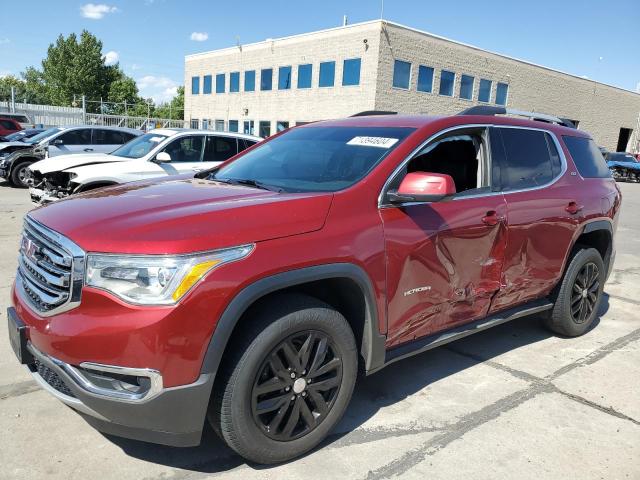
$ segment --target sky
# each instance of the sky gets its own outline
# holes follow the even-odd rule
[[[91,3],[68,0],[30,0],[26,4],[0,0],[0,75],[18,75],[28,66],[39,66],[49,46],[59,34],[67,35],[87,29],[102,40],[107,63],[119,62],[122,69],[136,80],[142,95],[160,101],[169,100],[184,81],[184,55],[273,38],[339,26],[345,14],[352,23],[381,18],[381,12],[385,19],[486,49],[634,91],[640,90],[640,0],[519,0],[450,1],[416,0],[386,0],[382,11],[382,0],[275,0],[265,1],[245,0],[238,2],[226,0],[95,0]]]

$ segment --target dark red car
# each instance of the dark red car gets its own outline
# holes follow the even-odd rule
[[[26,217],[9,318],[13,349],[39,383],[101,431],[147,441],[185,446],[199,444],[205,418],[234,451],[256,462],[270,463],[288,460],[313,448],[330,432],[347,408],[358,373],[371,374],[398,360],[510,320],[538,313],[552,331],[568,336],[582,335],[593,325],[615,254],[613,241],[622,197],[591,137],[550,117],[530,120],[501,116],[505,109],[478,107],[452,117],[375,115],[309,124],[280,133],[235,157],[213,171],[172,180],[140,182],[99,190],[34,210]]]
[[[23,128],[16,120],[9,118],[2,117],[0,113],[0,137],[3,137],[19,131],[23,130]]]

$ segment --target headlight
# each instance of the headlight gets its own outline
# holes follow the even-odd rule
[[[87,255],[86,285],[109,291],[127,302],[148,305],[174,305],[200,280],[210,271],[224,264],[246,257],[253,249],[253,244],[237,247],[199,254],[179,256],[164,256],[158,255],[136,256],[101,254],[91,254]]]

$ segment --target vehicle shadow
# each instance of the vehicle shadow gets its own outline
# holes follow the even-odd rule
[[[384,408],[401,401],[430,385],[478,364],[507,352],[542,341],[555,335],[543,327],[540,316],[531,316],[498,326],[459,341],[459,349],[454,347],[456,343],[450,344],[454,351],[444,351],[444,346],[396,363],[371,376],[359,379],[351,403],[343,418],[334,431],[317,449],[327,448],[353,432]],[[201,444],[190,448],[177,448],[157,445],[105,435],[112,442],[121,448],[126,454],[142,460],[172,467],[204,473],[214,473],[226,471],[245,464],[254,469],[264,469],[270,467],[248,463],[225,445],[206,423]],[[598,317],[590,330],[596,327],[602,317],[609,310],[609,298],[605,293],[601,303]],[[464,354],[454,353],[461,350]]]

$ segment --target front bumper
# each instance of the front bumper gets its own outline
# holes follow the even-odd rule
[[[41,351],[29,341],[26,346],[30,354],[28,368],[38,384],[62,402],[76,411],[90,424],[103,433],[144,441],[182,447],[199,445],[214,378],[214,374],[203,374],[193,383],[174,387],[162,388],[162,377],[155,377],[146,393],[137,397],[126,392],[116,392],[104,389],[81,373],[83,367],[92,368],[91,364],[71,365]],[[100,369],[108,376],[110,371],[123,376],[140,375],[145,376],[152,371],[136,368],[132,369],[93,364],[96,370]],[[16,311],[11,307],[7,313],[8,319],[17,318]]]
[[[60,200],[60,197],[50,195],[46,190],[33,187],[30,187],[29,190],[30,196],[32,203],[38,206],[43,205]]]

